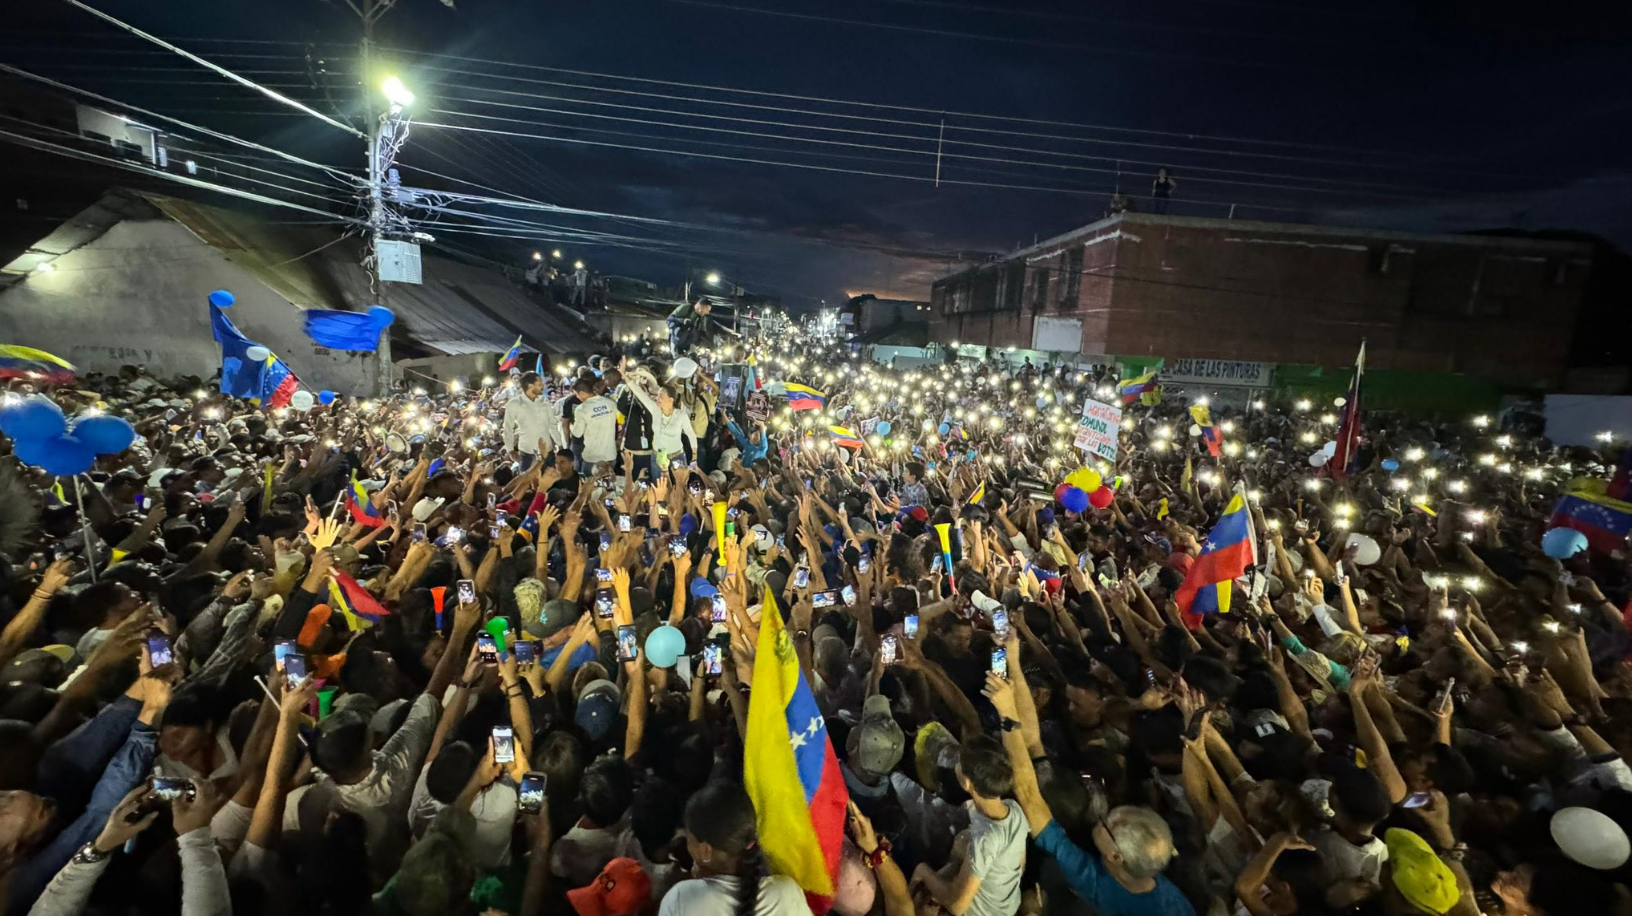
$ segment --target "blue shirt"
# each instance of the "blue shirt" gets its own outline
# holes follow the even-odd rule
[[[1173,883],[1164,877],[1156,876],[1154,889],[1145,893],[1135,893],[1127,889],[1106,870],[1097,853],[1083,850],[1071,841],[1057,821],[1051,821],[1033,841],[1037,848],[1055,858],[1066,881],[1076,895],[1093,907],[1097,916],[1195,916],[1194,908]]]

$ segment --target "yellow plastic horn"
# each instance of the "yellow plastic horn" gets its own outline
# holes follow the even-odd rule
[[[723,501],[713,503],[713,511],[719,562],[723,564],[725,560],[725,540],[727,504]]]

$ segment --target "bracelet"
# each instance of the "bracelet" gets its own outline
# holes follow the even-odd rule
[[[864,854],[864,861],[869,869],[876,869],[892,851],[892,846],[888,839],[880,838],[877,846],[872,852]]]
[[[95,846],[94,840],[83,845],[73,856],[73,861],[80,864],[96,864],[109,858],[113,853],[99,851]]]

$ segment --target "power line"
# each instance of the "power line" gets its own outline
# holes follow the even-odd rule
[[[40,151],[58,154],[69,158],[101,163],[134,172],[261,203],[293,209],[345,223],[356,223],[353,219],[304,205],[174,174],[156,169],[145,168],[116,158],[97,155],[6,130],[0,128],[0,140]]]
[[[978,156],[932,149],[917,150],[866,143],[796,137],[759,132],[556,109],[480,99],[457,97],[450,100],[548,113],[728,134],[814,144],[843,146],[909,154],[919,156],[1029,166],[1041,168],[1110,174],[1120,177],[1125,173],[1120,169],[1059,163],[1038,162],[1001,157]],[[1231,179],[1197,177],[1188,180],[1213,184],[1361,197],[1373,197],[1420,201],[1432,198],[1383,192],[1367,192]],[[877,132],[698,113],[679,113],[683,117],[698,117],[787,128],[932,142],[930,138],[897,133]],[[527,124],[532,122],[521,119],[432,108],[432,113],[459,115]],[[638,111],[668,113],[664,109],[599,102],[580,102]],[[484,90],[519,95],[506,90]]]
[[[1023,45],[1165,60],[1179,60],[1274,71],[1289,69],[1261,61],[1221,58],[1166,52],[1149,51],[1115,45],[1095,45],[1040,39],[1034,39],[851,19],[841,17],[739,6],[707,0],[668,0],[683,5],[807,21],[812,21],[927,34],[945,37]]]
[[[945,117],[1113,132],[1207,142],[1245,144],[1335,152],[1358,153],[1369,156],[1397,156],[1401,153],[1359,147],[1327,145],[1093,124],[842,99],[657,79],[456,55],[432,55],[407,49],[391,48],[394,53],[565,74],[585,77],[735,94],[748,96],[910,113],[939,119]],[[1000,129],[959,126],[958,130],[1083,142],[1112,143],[1158,149],[1247,156],[1324,164],[1379,168],[1375,162],[1356,162],[1215,149],[1146,144],[1065,135],[1041,134]],[[897,123],[914,123],[888,119],[876,119],[839,112],[810,112],[799,109],[785,109],[791,112]],[[462,70],[452,72],[516,80],[521,78]],[[733,105],[723,100],[710,100],[712,104]]]
[[[307,160],[279,150],[213,130],[131,104],[119,101],[5,64],[0,61],[0,71],[39,82],[57,89],[92,99],[149,117],[179,125],[184,128],[222,141],[240,145],[273,155],[296,164],[318,169],[351,182],[360,183],[361,179],[347,174],[334,167]]]

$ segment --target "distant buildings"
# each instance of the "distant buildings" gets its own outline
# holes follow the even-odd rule
[[[1351,363],[1362,338],[1368,341],[1368,364],[1375,369],[1460,374],[1493,380],[1505,389],[1560,387],[1572,366],[1626,362],[1626,348],[1582,347],[1575,333],[1625,305],[1625,284],[1610,290],[1594,272],[1599,260],[1622,257],[1592,240],[1486,235],[1435,235],[1124,212],[940,280],[933,285],[934,341],[1098,357],[1216,361],[1340,368]],[[1251,365],[1236,365],[1227,371],[1263,379]]]

